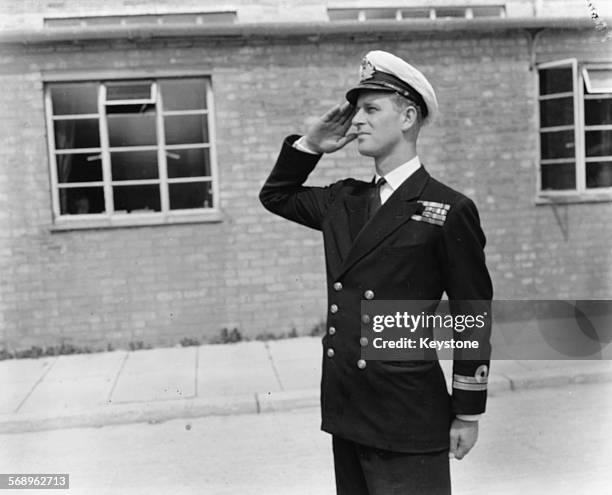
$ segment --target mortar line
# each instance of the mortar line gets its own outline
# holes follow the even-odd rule
[[[39,378],[33,385],[30,390],[27,394],[17,406],[14,412],[17,413],[24,404],[32,394],[35,389],[43,380],[50,371],[56,364],[59,357],[59,355],[49,367]]]
[[[281,391],[285,391],[277,368],[275,364],[267,341],[264,344],[264,345],[266,349],[268,357],[270,361],[272,369],[281,390]]]

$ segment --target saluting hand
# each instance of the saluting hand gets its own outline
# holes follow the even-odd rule
[[[345,103],[336,105],[321,117],[317,122],[312,125],[305,136],[305,145],[310,149],[318,153],[331,153],[340,149],[357,137],[356,133],[347,133],[352,124],[352,120],[356,110],[350,103],[346,102]]]
[[[452,423],[450,433],[450,456],[460,460],[470,451],[477,441],[478,435],[478,421],[465,421],[456,418]]]

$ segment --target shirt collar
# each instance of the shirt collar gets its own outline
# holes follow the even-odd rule
[[[420,168],[421,164],[418,156],[415,157],[396,168],[384,176],[386,182],[394,191],[415,172]],[[378,173],[376,173],[375,182],[381,177]]]

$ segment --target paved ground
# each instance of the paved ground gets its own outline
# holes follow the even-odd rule
[[[154,421],[224,414],[272,412],[318,405],[321,356],[321,338],[301,338],[265,342],[249,342],[227,345],[167,348],[129,352],[125,351],[34,359],[0,361],[0,433],[84,426],[99,426],[144,421]],[[493,361],[489,385],[491,395],[545,386],[584,382],[592,383],[612,380],[612,360],[589,360],[527,360],[505,359]],[[451,362],[444,361],[443,366],[448,377]]]
[[[333,495],[334,489],[329,436],[319,431],[319,408],[303,408],[266,414],[246,414],[175,420],[153,424],[144,423],[108,426],[101,428],[78,428],[0,435],[0,472],[63,472],[71,475],[71,495],[143,494],[214,495]],[[612,472],[609,468],[612,455],[612,383],[573,385],[495,393],[490,399],[487,413],[481,421],[480,439],[475,449],[462,461],[451,461],[454,483],[454,495],[607,495],[612,485]]]

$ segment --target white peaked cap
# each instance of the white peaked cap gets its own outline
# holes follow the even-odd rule
[[[376,50],[366,54],[361,63],[358,84],[346,93],[346,99],[354,105],[361,90],[375,90],[396,92],[413,101],[421,107],[424,124],[432,122],[438,112],[438,102],[433,88],[424,75],[417,69],[397,56],[384,51]]]

